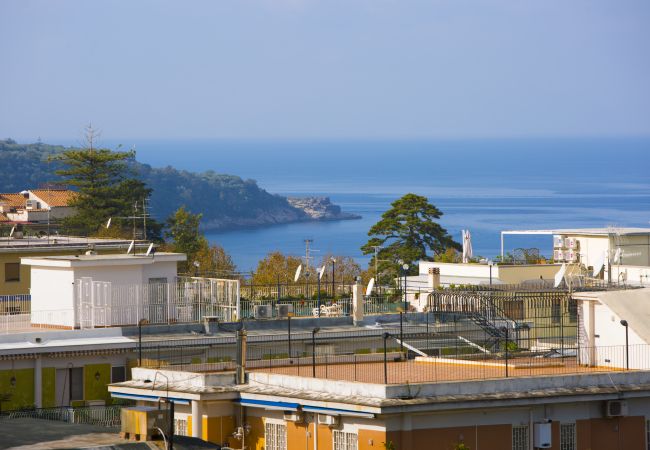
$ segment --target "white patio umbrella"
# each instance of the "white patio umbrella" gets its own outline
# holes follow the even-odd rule
[[[462,241],[463,248],[463,252],[462,257],[463,263],[468,263],[471,258],[472,258],[473,254],[472,246],[471,241],[471,235],[469,230],[462,230],[463,242]]]

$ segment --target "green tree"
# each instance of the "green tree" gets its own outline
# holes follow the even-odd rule
[[[266,284],[275,284],[279,281],[283,283],[293,282],[295,273],[297,268],[301,263],[301,259],[297,257],[285,255],[278,251],[268,253],[265,258],[259,261],[256,269],[252,277],[252,283],[261,285]]]
[[[176,252],[187,254],[187,261],[179,264],[179,270],[184,273],[193,273],[197,271],[194,267],[194,263],[199,252],[209,246],[199,227],[202,214],[193,214],[182,205],[174,214],[167,219],[166,226],[165,237],[170,241],[171,249]]]
[[[134,207],[137,202],[141,203],[150,196],[151,190],[141,181],[133,177],[129,165],[134,159],[135,151],[114,151],[94,147],[98,134],[91,126],[86,131],[86,149],[68,149],[51,157],[64,166],[55,173],[64,178],[66,183],[78,190],[78,196],[71,204],[76,210],[74,215],[63,220],[63,228],[66,232],[82,235],[97,235],[108,219],[112,217],[111,224],[114,230],[119,230],[118,234],[124,237],[132,235],[132,219],[125,219],[134,215]],[[150,230],[149,237],[159,238],[160,226],[150,218],[149,223]]]
[[[462,250],[461,244],[457,243],[437,221],[444,214],[422,196],[410,193],[392,203],[390,209],[383,214],[381,219],[371,227],[368,233],[370,238],[366,244],[360,247],[364,254],[374,254],[375,247],[382,247],[378,252],[378,262],[379,272],[394,278],[398,273],[397,261],[402,260],[409,265],[409,274],[418,273],[414,263],[420,260],[431,260],[434,256],[445,252],[449,249]],[[374,269],[374,255],[369,266]]]

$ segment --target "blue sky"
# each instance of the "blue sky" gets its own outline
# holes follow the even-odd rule
[[[89,121],[101,129],[105,138],[365,139],[602,136],[648,136],[650,131],[650,5],[647,0],[451,0],[429,1],[383,0],[326,0],[148,1],[0,0],[0,137],[53,141],[78,137]]]

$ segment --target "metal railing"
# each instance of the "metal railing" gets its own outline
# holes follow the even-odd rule
[[[121,405],[112,405],[108,406],[76,407],[61,407],[15,410],[0,413],[0,421],[24,418],[57,421],[78,424],[86,424],[106,427],[109,428],[119,428],[121,424]]]

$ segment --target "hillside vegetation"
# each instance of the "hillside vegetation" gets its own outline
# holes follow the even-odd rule
[[[133,168],[138,177],[153,189],[150,203],[152,215],[162,221],[183,205],[193,212],[203,214],[202,227],[207,230],[214,230],[230,228],[238,226],[257,226],[310,220],[314,219],[307,212],[291,205],[285,197],[271,194],[258,186],[254,180],[245,180],[237,176],[220,174],[211,171],[196,173],[176,169],[172,167],[154,168],[146,164],[135,162]],[[0,140],[0,192],[18,192],[25,189],[32,189],[44,184],[63,181],[54,173],[61,167],[59,162],[49,161],[49,157],[63,151],[65,147],[40,143],[20,144],[10,139]]]

